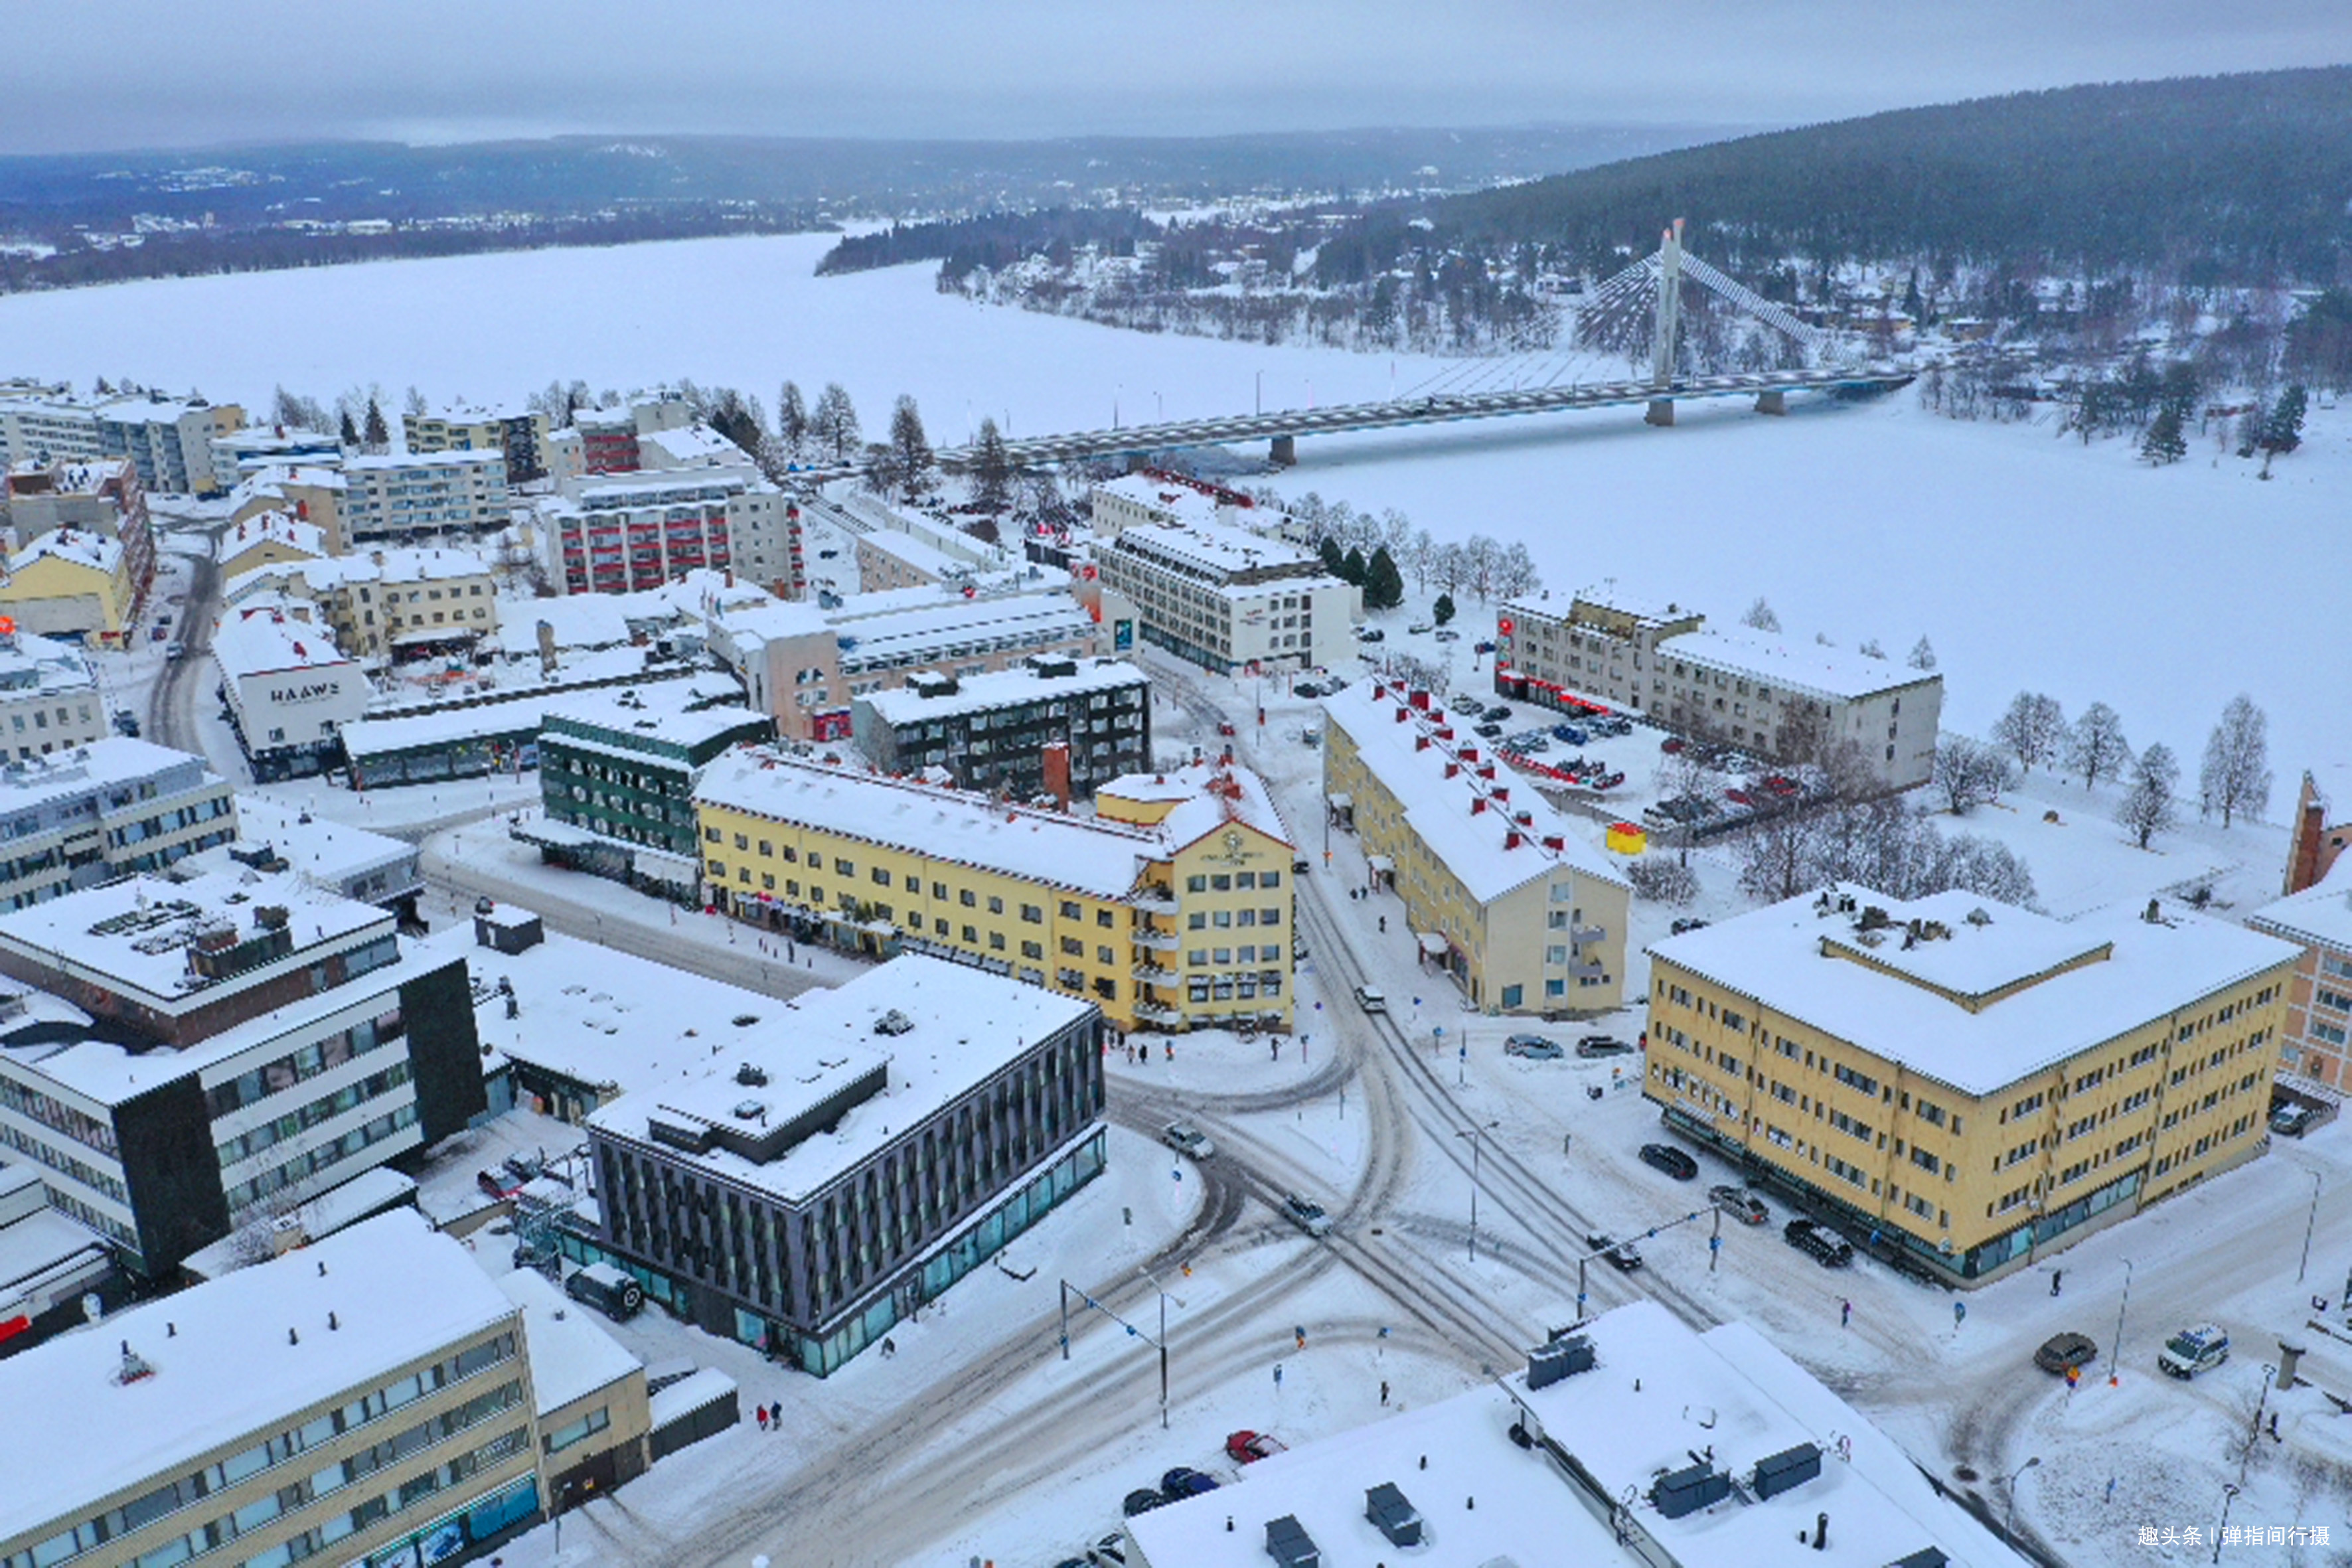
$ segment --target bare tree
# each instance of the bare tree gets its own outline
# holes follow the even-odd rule
[[[1470,563],[1465,545],[1454,542],[1446,542],[1437,547],[1431,574],[1442,590],[1451,595],[1459,595],[1470,579]]]
[[[838,383],[827,383],[812,414],[810,436],[817,449],[829,454],[835,463],[845,463],[862,442],[861,426],[846,390]]]
[[[2064,753],[2067,769],[2083,776],[2086,790],[2094,787],[2100,777],[2118,777],[2134,754],[2122,730],[2119,715],[2105,702],[2094,702],[2079,718],[2068,732]]]
[[[2059,701],[2053,696],[2020,691],[1990,732],[1994,742],[2009,750],[2028,774],[2035,765],[2054,761],[2068,740],[2068,728]]]
[[[1888,658],[1882,645],[1874,637],[1866,640],[1861,644],[1858,652],[1866,657],[1883,661]]]
[[[811,432],[810,417],[802,392],[795,382],[788,380],[783,384],[780,394],[777,416],[777,436],[787,459],[796,461],[805,449]]]
[[[1474,534],[1463,546],[1467,584],[1482,602],[1491,599],[1503,552],[1495,540],[1483,534]]]
[[[1379,521],[1379,543],[1389,549],[1392,557],[1402,564],[1415,531],[1410,518],[1399,509],[1390,508],[1383,510]]]
[[[1932,671],[1937,668],[1937,661],[1928,637],[1923,635],[1907,656],[1906,662],[1910,667],[1924,671]]]
[[[1764,596],[1759,595],[1741,618],[1741,625],[1763,632],[1777,634],[1782,630],[1780,622]]]
[[[1627,865],[1627,878],[1636,894],[1649,900],[1684,907],[1695,900],[1699,890],[1697,876],[1682,861],[1647,855]]]
[[[1541,587],[1540,574],[1526,544],[1519,541],[1513,541],[1503,552],[1496,572],[1496,588],[1498,596],[1507,599],[1521,598],[1535,593]]]
[[[2266,715],[2246,693],[2231,698],[2207,743],[2200,770],[2200,786],[2206,809],[2221,808],[2226,829],[2236,813],[2243,813],[2257,819],[2266,807],[2273,778],[2267,761]]]
[[[1938,740],[1934,764],[1934,784],[1953,816],[1965,816],[1977,805],[1997,799],[2011,779],[2010,763],[1998,751],[1965,736],[1948,735]]]
[[[2175,793],[2179,770],[2171,751],[2160,742],[2150,744],[2133,764],[2131,784],[2118,808],[2116,819],[2145,851],[2154,835],[2174,827],[2177,818]]]
[[[1005,510],[1010,503],[1012,469],[1003,437],[993,418],[984,416],[980,424],[971,476],[972,502],[992,516]]]
[[[1404,552],[1399,558],[1401,563],[1412,574],[1417,589],[1426,590],[1435,563],[1437,546],[1426,528],[1416,530],[1406,544]]]

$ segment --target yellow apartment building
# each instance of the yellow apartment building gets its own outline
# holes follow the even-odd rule
[[[881,958],[904,951],[929,953],[1097,1003],[1114,1028],[1174,1030],[1241,1025],[1287,1031],[1292,1023],[1293,846],[1260,780],[1244,770],[1211,764],[1118,779],[1097,787],[1094,818],[1005,805],[990,797],[749,746],[710,763],[694,795],[707,901],[737,918],[807,941],[824,941]]]
[[[2102,911],[2065,922],[1956,890],[1906,902],[1854,887],[1797,898],[1653,945],[1644,1091],[1672,1127],[1745,1164],[1752,1173],[1954,1284],[1991,1279],[2261,1152],[2295,947],[2241,928],[2183,914]]]
[[[142,605],[152,575],[152,555],[144,578],[135,571],[132,554],[121,541],[85,529],[59,529],[38,538],[9,558],[5,577],[0,577],[0,612],[25,630],[56,637],[79,638],[97,647],[121,647]]]
[[[1374,891],[1398,893],[1425,963],[1444,969],[1475,1005],[1507,1013],[1612,1010],[1622,1005],[1630,885],[1608,855],[1586,837],[1590,826],[1569,822],[1426,693],[1400,683],[1364,681],[1325,700],[1326,805],[1336,825],[1353,827],[1367,852]]]

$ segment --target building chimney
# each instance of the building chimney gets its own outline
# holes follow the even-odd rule
[[[1487,803],[1483,796],[1473,795],[1470,805],[1471,814],[1475,816],[1484,813],[1487,807]]]
[[[1499,805],[1507,803],[1509,796],[1508,787],[1499,785],[1491,793],[1495,801]]]
[[[1563,852],[1565,847],[1564,837],[1555,835],[1544,837],[1541,841],[1545,848],[1556,852]]]
[[[1514,828],[1507,832],[1504,846],[1506,849],[1516,849],[1520,844],[1522,840],[1521,834]]]
[[[1444,776],[1448,779],[1455,777],[1461,772],[1461,763],[1449,760],[1444,764]]]
[[[1066,813],[1070,809],[1072,795],[1069,744],[1062,740],[1045,743],[1041,754],[1045,790],[1054,796],[1058,809]]]
[[[1415,751],[1428,750],[1432,743],[1431,739],[1427,734],[1416,735],[1415,742]]]

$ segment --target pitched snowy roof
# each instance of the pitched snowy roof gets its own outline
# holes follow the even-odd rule
[[[120,540],[82,528],[59,528],[37,538],[10,557],[9,571],[19,574],[42,559],[53,558],[79,567],[112,574],[121,560],[124,547]]]
[[[1565,818],[1531,786],[1520,784],[1475,736],[1465,733],[1468,719],[1451,719],[1435,698],[1422,693],[1426,707],[1416,707],[1406,686],[1365,680],[1321,700],[1328,717],[1353,741],[1362,763],[1402,805],[1412,831],[1480,902],[1488,902],[1562,866],[1578,875],[1625,885],[1624,873],[1588,839],[1588,826]],[[1478,770],[1494,765],[1496,777],[1482,778]]]
[[[2247,923],[2256,929],[2300,942],[2329,947],[2343,952],[2352,952],[2352,855],[2340,856],[2327,876],[2305,889],[2260,908],[2247,917]]]
[[[255,515],[225,530],[215,543],[215,560],[224,564],[264,544],[273,544],[290,548],[314,558],[323,558],[331,554],[323,530],[284,510],[273,510]]]
[[[147,1479],[175,1479],[205,1453],[245,1436],[274,1436],[287,1417],[461,1342],[470,1342],[519,1317],[520,1309],[487,1277],[459,1243],[432,1232],[421,1216],[405,1209],[383,1215],[276,1259],[109,1317],[98,1330],[62,1336],[0,1363],[0,1410],[41,1412],[39,1441],[13,1444],[5,1485],[0,1485],[0,1539],[16,1537]],[[133,1382],[118,1382],[125,1342],[152,1373]]]
[[[2295,958],[2294,946],[2233,925],[2180,913],[2151,925],[2136,910],[2101,910],[2065,922],[1958,890],[1906,901],[1848,887],[1857,908],[1882,907],[1891,921],[1875,945],[1864,941],[1855,915],[1823,909],[1824,895],[1806,894],[1651,945],[1651,954],[1970,1095],[1985,1095]],[[1943,931],[1905,945],[1913,920]]]

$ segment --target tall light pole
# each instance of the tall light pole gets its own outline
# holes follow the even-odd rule
[[[2004,1529],[2004,1535],[2011,1542],[2014,1541],[2013,1526],[2015,1501],[2015,1488],[2017,1480],[2025,1471],[2039,1467],[2042,1460],[2038,1455],[2030,1458],[2008,1477],[2006,1484],[2007,1499]]]
[[[2132,1280],[2134,1265],[2133,1260],[2126,1258],[2125,1262],[2126,1269],[2126,1279],[2119,1309],[2117,1327],[2111,1348],[2110,1374],[2110,1385],[2115,1386],[2118,1384],[2122,1352],[2125,1319]]]
[[[1473,1192],[1470,1211],[1469,1259],[1475,1263],[1477,1217],[1477,1200],[1479,1190],[1479,1152],[1484,1134],[1499,1125],[1498,1121],[1490,1121],[1484,1126],[1457,1130],[1455,1136],[1470,1139],[1473,1153]]]
[[[2307,1271],[2309,1255],[2315,1226],[2316,1209],[2323,1184],[2321,1174],[2315,1171],[2312,1174],[2315,1188],[2308,1215],[2301,1264],[2298,1272],[2298,1285],[2304,1283]]]
[[[2213,1553],[2210,1561],[2218,1565],[2231,1508],[2235,1497],[2240,1494],[2241,1488],[2235,1484],[2224,1483],[2224,1501],[2221,1523],[2213,1532]]]

